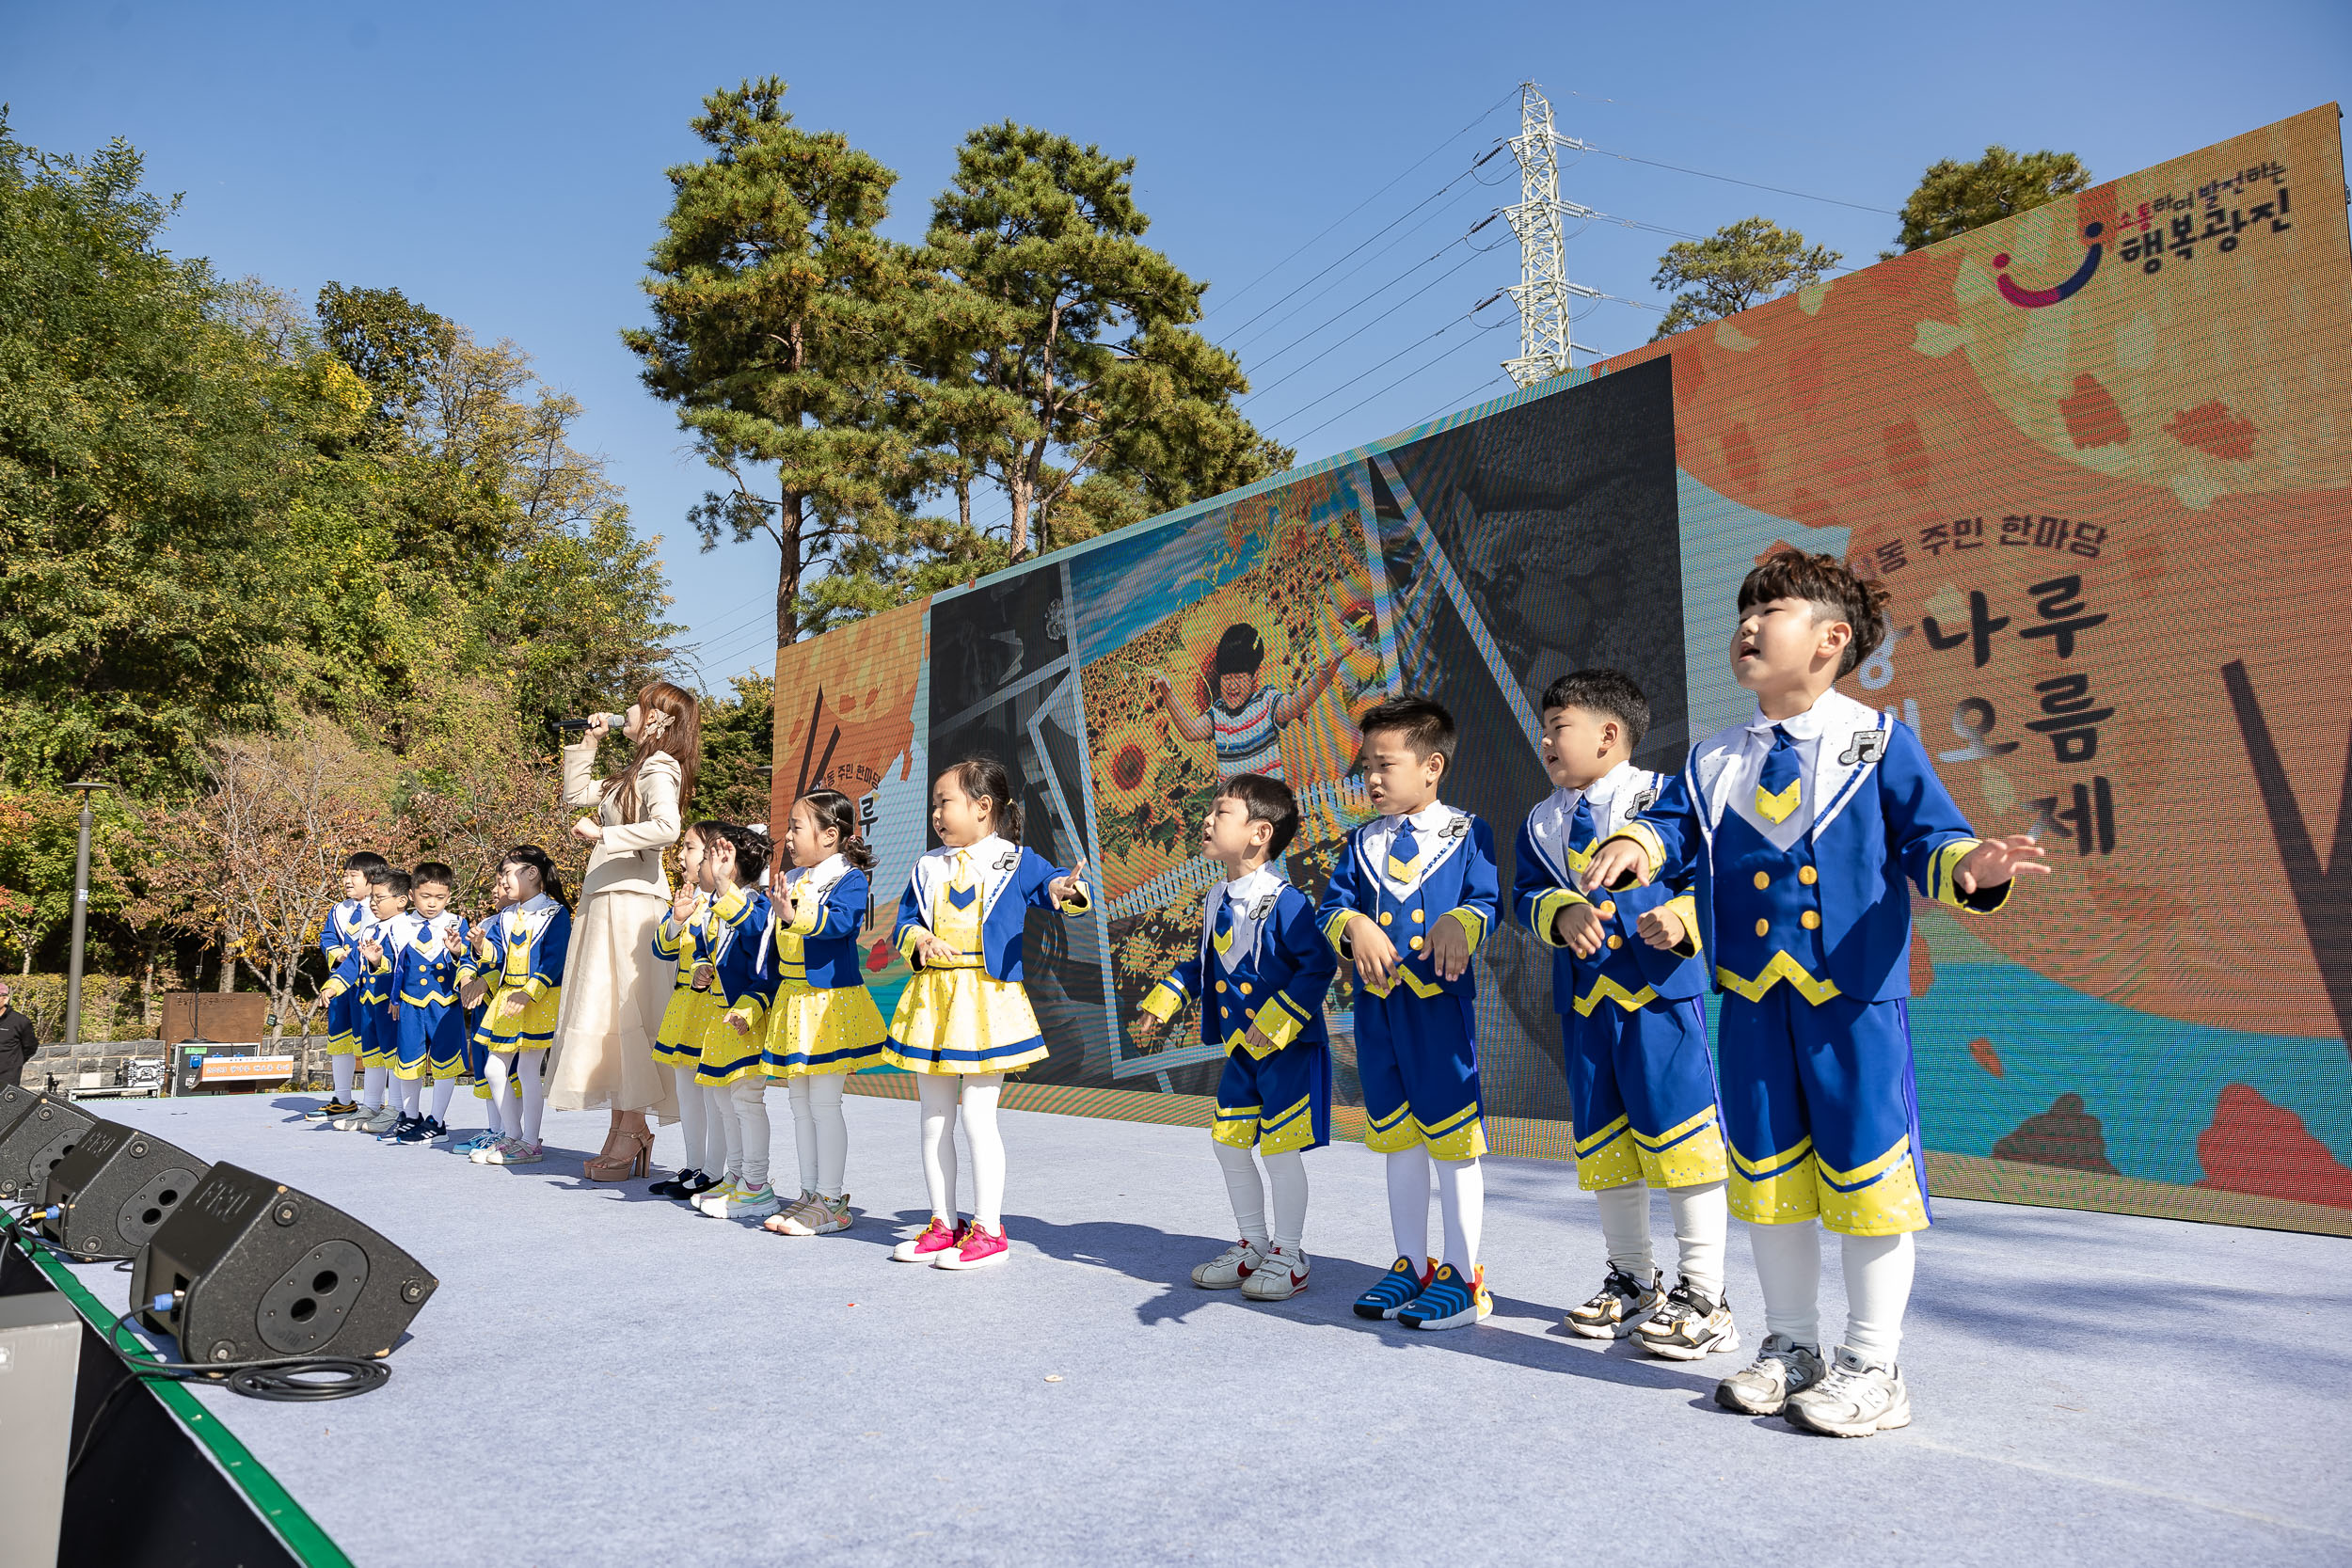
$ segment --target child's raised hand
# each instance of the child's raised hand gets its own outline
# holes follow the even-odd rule
[[[1083,886],[1083,874],[1086,863],[1082,855],[1068,875],[1054,879],[1048,886],[1049,895],[1057,905],[1070,901]]]
[[[1470,968],[1470,953],[1467,930],[1459,920],[1441,916],[1431,928],[1425,942],[1426,952],[1432,970],[1447,982],[1457,980]]]
[[[1578,958],[1588,958],[1599,951],[1605,938],[1604,923],[1590,904],[1574,904],[1560,911],[1553,920],[1553,934],[1557,944],[1569,950]]]
[[[1973,895],[1981,890],[2001,885],[2023,874],[2046,875],[2053,869],[2044,863],[2047,851],[2029,833],[1983,840],[1960,862],[1954,872],[1954,879],[1963,894]]]
[[[1628,887],[1645,885],[1647,881],[1647,853],[1641,844],[1629,838],[1612,838],[1597,848],[1586,869],[1578,879],[1579,890],[1587,893],[1605,888],[1618,890]]]
[[[1165,703],[1172,689],[1171,684],[1167,676],[1156,669],[1145,673],[1154,702]]]
[[[683,926],[691,919],[697,897],[696,890],[690,884],[681,884],[675,894],[671,912],[674,922]]]
[[[1385,988],[1392,983],[1397,966],[1396,949],[1380,927],[1368,916],[1359,913],[1352,916],[1345,929],[1359,979],[1368,989]]]
[[[1637,924],[1637,932],[1647,944],[1660,950],[1672,951],[1681,948],[1687,941],[1688,933],[1685,924],[1677,913],[1662,904],[1644,913]]]

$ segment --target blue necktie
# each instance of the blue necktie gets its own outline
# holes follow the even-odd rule
[[[1759,814],[1775,826],[1788,818],[1801,804],[1803,782],[1797,747],[1781,725],[1772,726],[1773,743],[1763,763],[1756,788],[1755,803]]]
[[[1229,891],[1220,890],[1217,911],[1212,926],[1212,942],[1216,952],[1221,956],[1227,952],[1232,943],[1233,926],[1232,899]]]
[[[1581,796],[1572,815],[1568,827],[1566,847],[1570,851],[1581,854],[1588,852],[1597,832],[1597,824],[1591,808],[1589,795]]]
[[[1400,818],[1388,853],[1387,875],[1391,879],[1401,882],[1411,882],[1418,871],[1419,847],[1409,818]]]

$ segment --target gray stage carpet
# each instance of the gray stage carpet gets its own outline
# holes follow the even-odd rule
[[[578,1177],[578,1154],[508,1171],[301,1124],[302,1098],[122,1102],[112,1115],[340,1204],[411,1249],[442,1281],[379,1393],[309,1407],[203,1396],[359,1564],[663,1564],[984,1562],[1489,1563],[1560,1561],[1893,1563],[2344,1563],[2352,1550],[2352,1242],[1984,1203],[1945,1202],[1924,1242],[1904,1356],[1918,1418],[1909,1431],[1844,1443],[1714,1409],[1712,1382],[1743,1355],[1677,1366],[1567,1337],[1556,1320],[1601,1274],[1597,1215],[1564,1166],[1490,1159],[1486,1254],[1499,1308],[1485,1326],[1433,1335],[1357,1321],[1347,1306],[1391,1257],[1379,1160],[1346,1144],[1311,1155],[1311,1291],[1272,1307],[1191,1288],[1189,1268],[1222,1246],[1231,1217],[1202,1131],[1009,1112],[1010,1264],[968,1275],[891,1263],[887,1248],[924,1216],[912,1103],[851,1097],[850,1191],[866,1218],[843,1236],[789,1241]],[[1730,1292],[1752,1345],[1761,1318],[1745,1242],[1734,1225]],[[550,1149],[592,1150],[602,1116],[550,1117]],[[86,1268],[93,1291],[119,1305],[125,1275]],[[792,1171],[790,1121],[777,1094],[778,1169]],[[1833,1251],[1824,1275],[1829,1323],[1843,1317]]]

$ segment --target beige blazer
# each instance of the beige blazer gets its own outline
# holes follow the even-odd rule
[[[593,775],[597,745],[584,740],[563,748],[564,802],[570,807],[596,810],[605,832],[590,856],[580,895],[581,899],[614,891],[644,892],[667,899],[671,894],[660,851],[681,835],[679,795],[682,774],[677,760],[660,752],[646,757],[637,778],[638,816],[632,822],[621,819],[617,793],[600,795],[600,782]]]

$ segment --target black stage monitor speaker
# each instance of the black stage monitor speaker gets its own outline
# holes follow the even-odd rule
[[[0,1132],[4,1132],[32,1101],[40,1096],[40,1091],[17,1085],[0,1085]]]
[[[193,1192],[210,1167],[207,1163],[151,1134],[119,1123],[101,1120],[89,1128],[51,1175],[41,1200],[41,1228],[74,1258],[132,1257],[151,1238],[170,1211]]]
[[[438,1283],[403,1249],[328,1203],[229,1164],[217,1164],[163,1222],[134,1262],[132,1295],[147,1326],[176,1338],[184,1362],[238,1362],[285,1356],[324,1355],[361,1358],[387,1355]]]
[[[72,1103],[44,1094],[33,1096],[5,1132],[0,1131],[0,1198],[27,1203],[41,1196],[56,1167],[70,1154],[83,1133],[98,1119]]]

